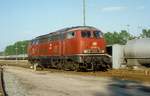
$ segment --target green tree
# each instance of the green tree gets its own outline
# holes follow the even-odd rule
[[[19,41],[12,45],[7,46],[5,49],[5,54],[8,55],[13,55],[26,54],[27,52],[28,41],[29,42],[28,40],[24,41]]]
[[[135,38],[135,37],[130,34],[125,30],[120,31],[122,32],[108,32],[104,34],[104,36],[106,40],[108,45],[117,44],[126,44],[127,41]]]
[[[0,56],[3,56],[4,54],[4,52],[0,52]]]
[[[121,32],[119,34],[119,38],[120,44],[126,44],[128,40],[131,40],[136,38],[137,37],[133,36],[125,30],[121,30]]]
[[[110,45],[114,43],[113,38],[113,33],[109,32],[108,32],[104,34],[104,37],[108,45],[109,44]]]
[[[5,51],[5,55],[14,55],[15,53],[15,49],[13,45],[10,45],[6,47]]]
[[[150,38],[150,29],[143,29],[142,32],[142,34],[140,34],[140,37],[145,38]]]

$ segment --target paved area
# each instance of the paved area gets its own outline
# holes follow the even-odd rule
[[[29,69],[18,67],[5,66],[4,71],[5,69],[5,74],[4,72],[5,77],[6,89],[9,96],[150,96],[150,86],[149,84],[145,84],[138,82],[129,81],[125,80],[120,80],[115,78],[107,77],[106,77],[84,76],[71,74],[46,71],[38,71],[36,72],[31,69]]]

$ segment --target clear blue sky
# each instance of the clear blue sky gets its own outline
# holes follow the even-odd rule
[[[12,44],[17,41],[20,40],[25,40],[34,38],[34,37],[39,35],[48,33],[52,31],[57,30],[61,28],[79,25],[82,25],[82,0],[0,0],[0,51],[2,51],[7,45]],[[126,29],[128,28],[124,25],[130,24],[130,33],[136,35],[140,33],[141,28],[150,28],[150,0],[86,0],[87,10],[87,25],[91,25],[96,27],[100,29],[104,32],[111,31],[119,31],[122,29]],[[138,30],[138,26],[140,26],[139,28]]]

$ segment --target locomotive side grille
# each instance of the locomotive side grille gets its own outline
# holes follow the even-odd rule
[[[96,53],[94,54],[99,53],[104,53],[106,51],[99,49],[101,48],[94,48],[92,49],[88,49],[84,50],[84,53]]]
[[[96,48],[95,49],[91,49],[91,53],[100,53],[100,49]]]

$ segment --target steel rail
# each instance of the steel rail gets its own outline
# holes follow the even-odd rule
[[[2,96],[8,96],[8,94],[6,93],[4,80],[3,75],[4,77],[3,71],[3,67],[4,66],[0,65],[0,87]]]

